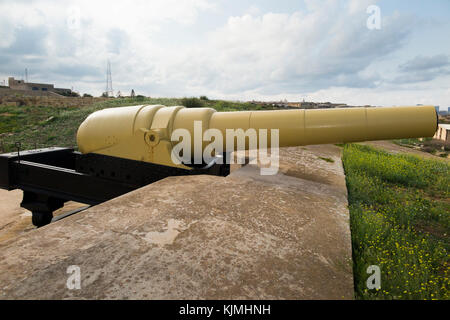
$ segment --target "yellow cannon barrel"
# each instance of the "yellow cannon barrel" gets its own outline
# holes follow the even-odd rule
[[[167,107],[159,105],[137,106],[106,109],[93,113],[80,125],[77,135],[78,149],[83,153],[97,153],[130,159],[144,161],[173,166],[170,156],[172,148],[176,143],[171,141],[172,132],[179,128],[187,130],[194,136],[194,122],[201,121],[202,133],[209,129],[219,129],[225,138],[227,129],[256,129],[267,129],[270,137],[270,129],[279,129],[279,147],[349,142],[407,138],[432,137],[437,129],[437,115],[434,106],[349,108],[304,110],[306,109],[266,111],[218,112],[210,108],[201,108]],[[202,143],[203,148],[210,142]],[[226,141],[223,145],[225,149]]]
[[[432,137],[437,129],[437,117],[434,107],[411,107],[369,108],[310,109],[275,111],[225,112],[217,112],[212,115],[209,127],[221,129],[225,137],[225,129],[236,128],[246,129],[250,128],[259,129],[279,129],[280,147],[348,142],[424,137]]]

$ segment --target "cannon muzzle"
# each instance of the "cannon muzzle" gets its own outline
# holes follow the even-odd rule
[[[437,129],[437,115],[434,106],[341,108],[337,109],[305,109],[261,111],[218,112],[210,108],[201,108],[167,107],[160,105],[141,105],[100,110],[92,114],[80,125],[77,135],[77,143],[81,153],[95,153],[171,166],[179,166],[171,160],[172,149],[179,141],[172,141],[172,135],[178,128],[188,132],[194,137],[198,133],[202,134],[211,128],[223,134],[222,152],[235,151],[236,145],[231,150],[226,140],[228,130],[267,130],[267,144],[262,144],[258,135],[257,147],[265,146],[271,147],[271,130],[278,130],[279,142],[280,147],[352,142],[408,138],[432,137]],[[208,145],[209,141],[202,141],[199,146],[192,139],[192,150],[200,147],[202,150]],[[243,148],[249,148],[248,141]]]

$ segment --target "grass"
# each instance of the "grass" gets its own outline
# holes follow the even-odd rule
[[[346,144],[343,150],[343,162],[345,168],[350,210],[355,284],[355,294],[358,299],[449,299],[449,270],[448,251],[450,247],[449,235],[450,229],[450,203],[449,199],[450,173],[450,165],[442,161],[430,160],[408,155],[393,155],[364,145]],[[381,270],[381,290],[368,290],[366,284],[369,275],[365,272],[370,265],[378,265]]]
[[[218,100],[209,100],[193,98],[184,99],[166,98],[151,98],[137,97],[133,99],[127,98],[113,99],[92,104],[92,105],[80,107],[56,107],[34,106],[6,106],[0,105],[0,152],[10,152],[16,150],[15,142],[21,142],[21,149],[31,149],[51,146],[72,147],[76,147],[76,131],[83,120],[92,112],[106,108],[110,108],[130,105],[149,104],[160,104],[168,106],[181,105],[186,101],[192,102],[197,107],[210,107],[220,111],[257,110],[266,110],[271,108],[266,106],[250,104],[250,103],[231,102]]]

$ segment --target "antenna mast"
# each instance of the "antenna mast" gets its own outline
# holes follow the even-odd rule
[[[114,94],[112,84],[112,80],[111,65],[109,59],[107,62],[107,73],[106,86],[106,90],[105,92],[107,97],[114,97]]]

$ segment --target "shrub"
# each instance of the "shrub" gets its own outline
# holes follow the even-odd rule
[[[434,148],[431,146],[424,146],[422,149],[422,151],[427,152],[433,154],[436,152],[435,148]]]
[[[215,103],[214,108],[219,111],[231,109],[232,108],[232,104],[230,102],[226,101],[224,101],[220,100]]]
[[[188,108],[199,108],[203,107],[203,104],[201,100],[193,97],[194,98],[183,98],[181,101],[182,105]]]
[[[18,106],[25,106],[26,104],[26,103],[25,99],[21,98],[17,98],[19,99],[16,99],[16,102]]]

